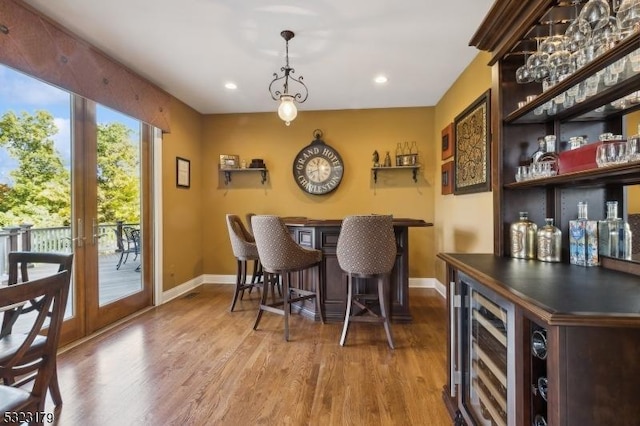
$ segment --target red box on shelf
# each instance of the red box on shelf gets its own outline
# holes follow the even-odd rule
[[[575,149],[561,152],[558,157],[558,162],[559,174],[595,169],[598,167],[596,161],[596,154],[597,148],[602,144],[601,140],[597,142],[591,143]]]

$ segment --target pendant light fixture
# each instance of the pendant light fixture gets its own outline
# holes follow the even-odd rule
[[[306,86],[303,82],[303,77],[296,78],[291,75],[295,73],[295,70],[289,66],[289,60],[288,43],[295,35],[291,30],[283,30],[280,34],[285,41],[286,47],[286,65],[280,69],[284,74],[280,76],[274,72],[274,78],[269,86],[270,93],[273,99],[280,102],[278,109],[278,116],[284,121],[287,126],[297,117],[297,110],[296,103],[301,103],[305,102],[308,96],[308,90]],[[298,83],[298,89],[290,93],[289,82]]]

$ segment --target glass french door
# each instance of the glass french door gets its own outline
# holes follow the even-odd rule
[[[80,219],[76,251],[82,253],[84,268],[84,288],[85,334],[89,334],[151,304],[152,296],[151,262],[149,237],[150,233],[148,214],[150,207],[148,200],[151,128],[139,121],[109,108],[84,99],[76,99],[75,106],[78,115],[75,134],[82,135],[82,143],[74,143],[74,152],[81,161],[78,167],[82,182],[75,188],[83,202],[77,204],[75,211]]]
[[[81,338],[152,303],[152,263],[150,236],[150,173],[151,128],[137,120],[0,65],[0,86],[10,93],[0,97],[0,286],[7,280],[6,254],[12,250],[42,251],[74,253],[74,267],[70,295],[61,337],[62,344]],[[32,265],[28,276],[35,278],[52,272],[40,265]]]

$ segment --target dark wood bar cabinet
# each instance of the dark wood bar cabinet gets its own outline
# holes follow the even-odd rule
[[[337,219],[284,218],[285,223],[289,228],[295,241],[304,246],[321,250],[323,254],[323,260],[318,272],[313,270],[302,272],[293,278],[301,280],[308,286],[321,286],[322,302],[325,316],[328,321],[343,321],[344,317],[347,297],[347,291],[346,282],[336,256],[336,248],[342,221]],[[389,288],[392,320],[400,322],[408,322],[412,319],[409,309],[409,227],[433,226],[423,220],[394,218],[393,222],[396,240],[397,252],[396,262],[392,271]],[[315,311],[313,302],[308,302],[304,305],[302,315],[319,318]],[[372,285],[371,292],[375,292],[374,283],[360,282],[362,286]]]
[[[587,267],[570,264],[569,221],[578,218],[578,202],[588,203],[588,220],[604,220],[606,202],[616,201],[625,220],[627,213],[627,186],[640,184],[640,162],[636,159],[601,168],[595,157],[597,144],[607,143],[606,134],[624,135],[626,115],[639,109],[636,99],[640,85],[640,72],[633,62],[640,46],[640,32],[637,28],[611,42],[592,59],[552,82],[540,75],[535,79],[516,79],[517,71],[547,37],[564,34],[585,5],[594,1],[534,0],[526,1],[496,0],[469,44],[489,53],[492,70],[491,99],[491,180],[494,211],[494,249],[492,254],[437,254],[445,263],[449,321],[449,378],[442,395],[456,425],[545,426],[640,425],[640,263],[601,256],[599,266]],[[518,220],[519,212],[527,212],[529,219],[540,226],[550,217],[562,232],[561,262],[553,263],[511,258],[510,224]],[[542,137],[555,135],[552,151],[545,158],[558,159],[556,174],[515,179],[520,166],[527,166]],[[578,158],[571,139],[593,142],[583,151],[594,154],[582,164],[559,161]],[[616,79],[604,77],[616,72]],[[588,80],[590,92],[584,92]]]

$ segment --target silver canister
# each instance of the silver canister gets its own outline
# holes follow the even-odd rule
[[[510,228],[511,242],[511,256],[515,258],[526,259],[536,259],[536,239],[537,225],[528,219],[528,212],[520,212],[518,221],[511,224]]]
[[[537,256],[538,260],[546,262],[561,262],[561,254],[562,234],[560,229],[554,226],[554,218],[545,218],[546,225],[537,231]]]

